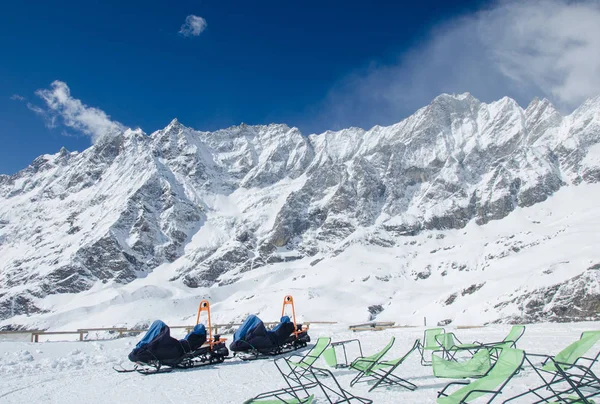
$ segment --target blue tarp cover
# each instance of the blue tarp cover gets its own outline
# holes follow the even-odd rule
[[[136,346],[136,348],[139,348],[147,344],[157,336],[164,327],[166,327],[166,324],[160,320],[157,320],[153,322],[143,338],[140,340]]]
[[[244,339],[248,331],[252,330],[262,322],[256,315],[250,315],[244,322],[240,327],[234,334],[233,339],[234,342],[241,339]]]
[[[282,324],[286,323],[290,323],[291,321],[290,317],[286,315],[281,317],[280,322],[277,326],[272,329],[271,332],[275,332],[280,328]]]
[[[206,335],[206,329],[204,325],[202,324],[197,324],[194,328],[190,333],[186,335],[185,339],[188,340],[190,336],[191,336],[194,334],[202,335]]]

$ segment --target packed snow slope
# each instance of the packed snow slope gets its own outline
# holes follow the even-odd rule
[[[509,97],[487,104],[464,94],[443,95],[398,124],[366,130],[354,128],[308,136],[284,125],[252,126],[243,125],[214,132],[198,132],[175,121],[149,136],[136,129],[101,139],[84,152],[40,156],[31,166],[12,176],[0,176],[0,326],[14,326],[62,328],[145,324],[158,317],[166,321],[190,322],[200,298],[210,298],[218,321],[240,321],[248,312],[275,319],[283,295],[292,293],[305,320],[359,321],[375,318],[421,325],[422,321],[460,324],[502,321],[564,321],[597,319],[600,306],[600,257],[598,223],[600,219],[600,97],[588,101],[570,115],[564,117],[546,100],[534,100],[525,110]]]
[[[259,394],[287,386],[271,360],[244,362],[235,358],[213,366],[150,376],[144,376],[136,373],[118,374],[111,369],[114,365],[133,366],[126,358],[139,338],[125,338],[109,341],[69,342],[46,342],[37,344],[26,342],[0,342],[0,401],[5,404],[82,402],[91,404],[118,403],[142,404],[153,403],[241,403]],[[406,403],[432,404],[436,402],[437,392],[454,379],[434,378],[431,367],[420,366],[419,352],[415,352],[393,373],[419,386],[414,391],[393,387],[368,391],[372,384],[360,383],[350,388],[350,381],[356,372],[345,369],[333,370],[336,379],[342,387],[357,396],[368,398],[377,404]],[[412,346],[415,339],[423,337],[423,328],[394,329],[376,332],[352,333],[337,325],[331,326],[316,325],[309,330],[314,340],[320,336],[331,337],[333,341],[360,338],[364,354],[368,355],[379,352],[394,335],[397,340],[383,359],[390,360],[402,357]],[[582,331],[599,329],[600,323],[581,322],[573,324],[542,324],[528,325],[525,333],[517,344],[528,353],[550,354],[554,355],[579,338]],[[542,383],[531,367],[526,366],[502,390],[499,403]],[[510,325],[494,325],[483,328],[464,330],[453,330],[462,341],[499,341],[507,335]],[[322,394],[315,389],[316,403],[328,403]],[[358,355],[355,345],[349,345],[348,354],[352,359]],[[516,404],[533,402],[531,396],[515,402]],[[328,368],[322,358],[314,365]],[[322,378],[324,383],[333,386],[331,378]],[[590,350],[593,356],[600,348],[598,344]],[[599,375],[600,367],[597,363],[593,369]],[[305,350],[296,352],[303,354]]]

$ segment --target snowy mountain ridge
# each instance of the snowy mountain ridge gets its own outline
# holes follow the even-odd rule
[[[570,115],[563,116],[546,100],[535,99],[525,110],[509,97],[486,105],[469,94],[441,95],[406,119],[389,127],[353,128],[306,136],[285,125],[236,126],[213,132],[195,131],[174,120],[168,126],[149,135],[130,129],[117,136],[103,138],[80,154],[61,149],[58,154],[39,156],[29,167],[12,176],[0,175],[0,324],[54,324],[57,314],[67,307],[62,295],[84,302],[95,293],[121,293],[156,280],[151,293],[127,297],[127,303],[160,297],[171,301],[179,295],[191,298],[208,295],[231,306],[245,286],[256,288],[249,280],[278,270],[290,274],[300,271],[307,283],[301,294],[326,285],[327,271],[345,277],[334,265],[350,263],[352,276],[383,279],[390,296],[411,285],[427,284],[439,276],[445,291],[450,274],[466,284],[456,294],[427,308],[438,314],[466,295],[479,296],[475,310],[490,310],[486,288],[471,282],[471,273],[478,273],[483,282],[504,272],[482,273],[510,255],[523,255],[524,245],[550,246],[561,228],[551,225],[551,235],[514,222],[514,214],[538,215],[566,210],[554,202],[567,199],[576,215],[564,212],[565,225],[580,227],[595,222],[594,205],[573,196],[596,192],[600,176],[600,97],[589,100]],[[536,293],[543,302],[552,289],[552,300],[566,293],[597,305],[598,271],[586,270],[600,261],[590,244],[589,251],[575,260],[566,248],[548,266],[570,262],[552,284],[534,281],[541,289],[525,293],[507,285],[501,303],[483,317],[488,321],[513,318],[507,307],[525,307]],[[482,256],[486,247],[479,244],[474,251],[456,246],[472,244],[470,237],[495,227],[494,221],[514,224],[513,239],[502,231],[488,238],[506,244],[506,255]],[[531,321],[595,318],[598,309],[581,309],[579,315],[568,308],[574,304],[567,300],[563,314],[540,310],[530,312]],[[367,262],[357,264],[365,248],[387,258],[382,276]],[[398,314],[371,296],[357,303],[367,316],[366,306],[381,306],[380,318]],[[429,237],[438,240],[444,260],[423,258]],[[359,289],[364,295],[380,294],[380,285],[370,285],[367,279]],[[539,269],[536,264],[510,276],[526,278]],[[354,286],[333,285],[332,294],[346,294]],[[436,302],[444,292],[438,290],[425,299]],[[446,252],[454,248],[463,252],[459,257]],[[328,302],[330,297],[313,294],[313,298]],[[439,320],[457,320],[448,312]],[[228,319],[241,316],[232,310]]]

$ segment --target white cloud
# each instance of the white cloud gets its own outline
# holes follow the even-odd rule
[[[586,99],[600,94],[600,4],[598,0],[573,1],[565,0],[533,0],[528,1],[500,1],[488,9],[457,18],[431,31],[427,40],[416,45],[390,65],[373,64],[345,78],[334,87],[320,108],[322,112],[316,121],[324,128],[337,128],[352,125],[367,127],[377,124],[389,124],[398,121],[418,108],[425,105],[442,92],[451,93],[470,92],[484,101],[491,101],[508,95],[525,105],[535,96],[547,97],[567,113]]]
[[[36,105],[29,102],[27,102],[26,107],[35,113],[45,118],[46,118],[48,114],[46,110]]]
[[[191,36],[197,36],[201,34],[207,27],[207,23],[205,19],[199,16],[192,15],[188,15],[185,20],[184,24],[181,27],[179,33],[186,37]]]
[[[72,97],[69,88],[66,83],[57,80],[52,83],[50,89],[40,89],[35,92],[46,103],[47,109],[43,109],[30,103],[27,104],[28,108],[45,118],[49,127],[55,127],[57,117],[61,118],[64,125],[91,137],[93,143],[102,136],[118,134],[128,128],[120,123],[112,120],[105,112],[99,109],[85,105],[78,99]]]
[[[18,94],[13,94],[10,98],[11,100],[20,101],[25,101],[25,97],[22,96]]]
[[[573,108],[587,98],[600,94],[600,3],[596,1],[568,2],[563,0],[538,0],[533,2],[508,3],[483,15],[478,21],[484,42],[491,50],[491,56],[505,76],[520,84],[531,83],[543,92],[568,108]],[[508,24],[512,29],[505,29],[501,24]]]

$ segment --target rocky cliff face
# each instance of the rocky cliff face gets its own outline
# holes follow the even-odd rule
[[[482,225],[505,217],[518,206],[527,207],[545,200],[561,187],[600,181],[600,97],[587,102],[569,116],[562,116],[548,101],[535,99],[525,110],[509,97],[486,105],[468,94],[443,95],[398,124],[366,130],[354,128],[308,136],[284,125],[238,126],[214,132],[195,131],[174,120],[164,129],[148,135],[131,129],[115,137],[104,138],[80,154],[61,149],[60,153],[38,157],[29,167],[12,176],[0,175],[0,319],[43,310],[36,302],[47,295],[85,291],[98,283],[126,283],[145,276],[161,265],[172,265],[172,280],[192,287],[234,283],[242,273],[267,264],[311,256],[337,256],[360,229],[372,228],[367,242],[383,246],[397,245],[403,236],[435,229],[462,229],[470,220]]]

